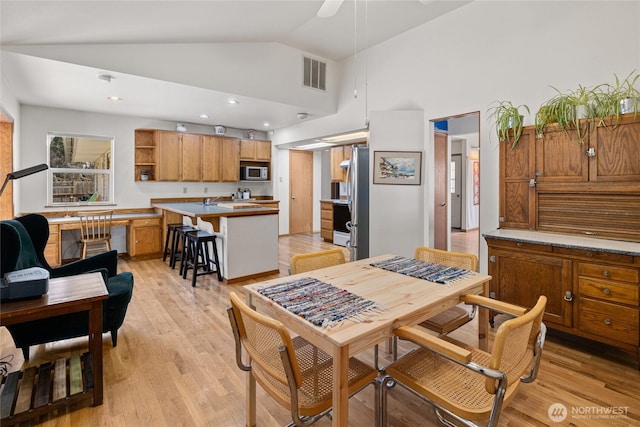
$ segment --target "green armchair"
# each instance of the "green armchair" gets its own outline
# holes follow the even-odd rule
[[[103,304],[103,333],[110,332],[113,346],[117,346],[117,331],[123,323],[133,290],[134,278],[130,272],[117,273],[117,251],[113,250],[55,268],[50,266],[43,255],[49,236],[49,224],[44,216],[37,214],[30,214],[11,220],[0,221],[0,276],[8,272],[36,266],[48,270],[51,278],[74,275],[98,271],[102,273],[109,295]],[[29,346],[88,335],[88,312],[82,312],[58,316],[54,318],[33,321],[7,326],[17,348],[22,349],[25,360],[29,360]]]

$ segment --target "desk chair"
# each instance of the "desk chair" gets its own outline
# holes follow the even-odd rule
[[[344,251],[338,247],[334,249],[331,249],[312,253],[300,254],[292,256],[290,260],[290,274],[295,274],[302,273],[326,267],[342,264],[346,262]]]
[[[461,268],[478,272],[478,258],[472,254],[440,250],[427,247],[418,247],[415,252],[414,258],[421,261],[440,264],[442,265]],[[447,310],[419,324],[441,335],[447,334],[472,320],[477,312],[477,307],[473,307],[471,312],[467,312],[460,304]]]
[[[81,247],[81,258],[86,259],[88,254],[95,254],[110,251],[111,249],[110,243],[111,235],[111,231],[112,211],[92,211],[80,215],[81,233],[80,239]]]
[[[476,426],[476,422],[486,422],[488,426],[496,426],[503,406],[512,401],[521,384],[534,381],[537,376],[546,330],[542,321],[547,299],[542,295],[531,310],[476,295],[468,295],[463,298],[468,303],[478,305],[516,317],[504,322],[497,330],[491,353],[458,342],[449,337],[436,337],[419,328],[404,326],[397,328],[394,332],[398,337],[415,342],[419,347],[386,367],[386,374],[381,381],[382,392],[380,405],[382,426],[387,426],[387,389],[399,384],[433,405],[438,418],[444,425],[454,425],[450,419],[468,426]]]
[[[333,362],[331,356],[299,336],[292,338],[288,330],[281,322],[261,314],[249,307],[234,292],[230,292],[231,307],[227,309],[236,344],[236,361],[239,368],[250,373],[265,391],[270,396],[283,407],[290,409],[293,422],[289,426],[308,426],[330,412],[332,403],[332,380]],[[352,356],[349,360],[349,395],[351,396],[373,382],[375,389],[375,425],[378,425],[379,403],[379,387],[376,381],[377,371]],[[250,358],[250,365],[245,365],[242,359],[242,346]]]

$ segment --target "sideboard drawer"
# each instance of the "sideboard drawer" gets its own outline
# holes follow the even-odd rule
[[[610,339],[619,340],[632,345],[638,346],[640,329],[639,322],[639,309],[626,307],[601,301],[597,301],[586,298],[581,298],[580,302],[579,319],[579,327],[582,331],[605,337]]]
[[[579,292],[581,296],[586,296],[608,301],[620,303],[635,306],[639,306],[639,297],[638,293],[639,289],[638,285],[610,281],[585,277],[579,277]]]
[[[586,263],[579,263],[579,275],[595,278],[618,281],[636,284],[637,286],[639,279],[639,274],[638,269],[621,267],[609,265]]]

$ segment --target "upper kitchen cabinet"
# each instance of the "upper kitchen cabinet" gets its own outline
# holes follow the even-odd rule
[[[236,138],[230,138],[226,137],[222,139],[220,148],[221,168],[221,181],[226,182],[238,182],[240,179],[240,140]]]
[[[248,161],[271,162],[271,141],[255,140],[246,140],[244,139],[240,141],[240,161]]]
[[[182,157],[182,153],[181,134],[175,132],[161,131],[156,131],[157,147],[157,162],[156,181],[181,181]]]
[[[331,181],[346,181],[346,173],[347,169],[341,166],[342,162],[351,158],[351,145],[341,145],[343,146],[331,147]]]
[[[187,134],[182,134],[181,137],[182,164],[181,171],[181,181],[202,181],[202,161],[203,139],[203,135]]]
[[[202,157],[203,161],[202,174],[202,180],[206,182],[216,182],[221,181],[222,174],[221,161],[221,150],[223,141],[223,137],[204,135],[202,143]]]
[[[165,131],[157,131],[157,147],[158,157],[157,174],[156,181],[201,181],[202,167],[202,136],[199,135]]]
[[[208,135],[194,134],[160,130],[138,129],[135,133],[135,151],[134,172],[136,181],[144,180],[171,182],[238,182],[240,177],[240,140],[236,138]]]
[[[136,181],[145,180],[155,180],[156,170],[156,140],[154,136],[155,132],[154,130],[146,129],[135,129],[134,147],[135,151],[134,168],[134,178]]]

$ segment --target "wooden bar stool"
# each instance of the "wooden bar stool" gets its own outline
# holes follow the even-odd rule
[[[194,232],[198,230],[196,227],[189,225],[179,224],[174,228],[174,232],[172,240],[171,247],[169,265],[171,269],[175,269],[176,264],[179,260],[181,263],[185,256],[186,241],[186,237],[188,233]]]
[[[165,262],[168,255],[171,261],[171,254],[172,252],[174,239],[176,238],[176,228],[184,225],[181,223],[167,224],[167,232],[164,246],[163,255],[163,262]]]
[[[216,240],[216,235],[202,230],[199,230],[191,232],[185,233],[186,240],[186,244],[180,270],[183,278],[186,279],[189,268],[193,268],[192,285],[195,288],[197,276],[209,274],[217,273],[218,281],[222,281],[222,278],[217,249]],[[211,256],[209,249],[209,243],[212,243],[213,259]],[[204,271],[198,272],[199,267]]]

